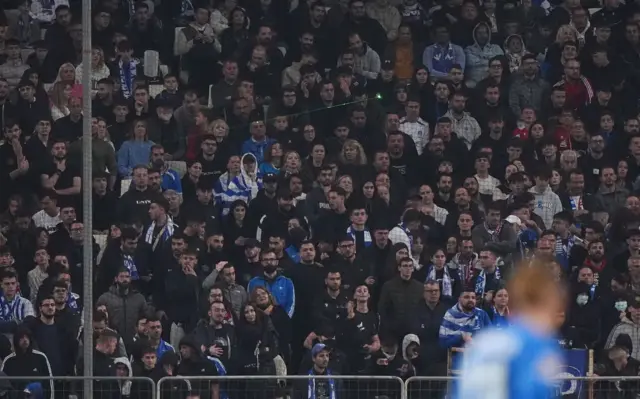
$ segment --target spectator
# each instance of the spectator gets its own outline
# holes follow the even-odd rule
[[[473,340],[473,335],[482,329],[491,326],[491,322],[486,312],[481,309],[476,307],[476,293],[472,290],[464,289],[460,295],[457,303],[445,313],[439,332],[440,342],[445,348],[459,347],[465,345]]]

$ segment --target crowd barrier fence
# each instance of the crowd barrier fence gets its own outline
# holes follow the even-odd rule
[[[144,377],[84,377],[80,376],[74,377],[26,377],[0,376],[0,398],[12,399],[17,398],[69,399],[156,399],[156,385],[152,379]],[[88,380],[92,381],[92,394],[86,398],[83,391],[83,383]],[[42,396],[36,393],[38,383],[43,392]],[[24,395],[28,389],[30,396]]]
[[[219,389],[220,398],[233,399],[305,399],[323,397],[334,399],[450,399],[452,383],[459,377],[412,377],[403,382],[400,378],[388,376],[336,376],[243,376],[197,377],[182,376],[161,378],[156,384],[150,378],[140,377],[0,377],[0,398],[18,398],[27,389],[34,389],[33,383],[39,383],[44,391],[43,399],[186,399],[189,393],[199,394],[200,399],[209,399],[211,390]],[[588,399],[640,398],[640,377],[570,377],[558,379],[555,398]],[[93,390],[90,396],[84,397],[83,382],[87,380],[92,380]],[[318,394],[314,396],[309,393],[313,387]]]

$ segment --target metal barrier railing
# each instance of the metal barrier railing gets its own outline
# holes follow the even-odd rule
[[[212,398],[211,390],[218,390],[220,398],[237,399],[303,399],[323,397],[343,399],[449,399],[452,392],[452,385],[458,377],[412,377],[403,382],[400,378],[388,376],[248,376],[203,377],[192,376],[164,377],[156,383],[149,378],[137,377],[0,377],[0,396],[15,397],[26,389],[35,394],[35,390],[42,389],[44,399],[117,399],[123,398],[142,399],[186,399],[188,394],[199,394],[200,398]],[[593,377],[558,378],[556,386],[556,398],[577,398],[592,399],[633,398],[640,397],[640,377]],[[83,382],[91,379],[93,386],[92,396],[83,396]],[[310,395],[311,389],[315,390],[315,395]]]
[[[199,377],[180,376],[176,377],[165,377],[158,381],[156,397],[160,399],[171,399],[176,396],[171,395],[192,391],[200,394],[200,398],[211,398],[211,390],[218,390],[219,396],[231,399],[274,399],[279,398],[288,399],[330,398],[349,399],[405,399],[405,387],[403,382],[399,377],[381,376],[275,376],[246,375],[248,376]]]
[[[640,376],[626,377],[606,377],[593,376],[589,377],[558,378],[554,387],[556,388],[555,397],[559,399],[564,397],[575,398],[601,399],[622,398],[633,398],[640,397]],[[452,392],[452,384],[460,377],[411,377],[404,382],[406,399],[446,399]]]
[[[1,376],[0,381],[0,397],[16,397],[27,390],[36,397],[41,397],[36,391],[41,390],[43,399],[111,399],[120,398],[155,399],[157,390],[154,381],[149,378],[143,377],[45,377]],[[85,398],[83,392],[83,381],[92,380],[92,394],[89,398]],[[9,396],[3,396],[4,392]]]

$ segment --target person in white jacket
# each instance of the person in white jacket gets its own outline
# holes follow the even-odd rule
[[[546,228],[550,228],[553,222],[554,215],[562,211],[562,204],[557,194],[553,192],[549,184],[551,177],[551,170],[548,168],[542,168],[535,173],[535,185],[529,191],[534,195],[535,199],[534,213],[538,215],[543,221]]]

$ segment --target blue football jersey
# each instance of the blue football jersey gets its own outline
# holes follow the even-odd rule
[[[560,348],[552,336],[541,336],[516,319],[512,325],[500,330],[489,329],[474,336],[473,341],[461,356],[461,375],[454,387],[454,398],[459,399],[548,399],[556,397],[557,383],[553,380],[561,366]]]

